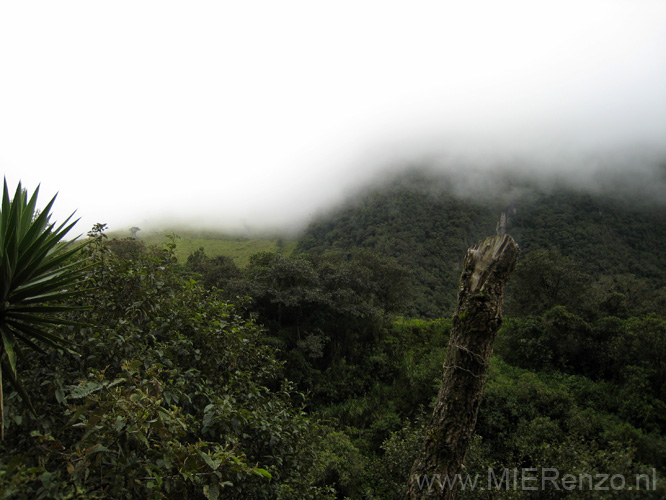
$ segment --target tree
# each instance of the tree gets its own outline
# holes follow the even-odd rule
[[[502,304],[505,285],[515,265],[519,252],[518,246],[510,236],[503,235],[484,239],[475,247],[468,250],[460,281],[460,290],[444,367],[443,380],[427,431],[421,454],[414,463],[409,480],[407,498],[421,498],[424,492],[420,489],[423,475],[428,476],[431,481],[436,473],[443,481],[453,480],[460,471],[466,453],[472,438],[494,340],[502,320]],[[438,492],[442,498],[455,499],[456,486]]]
[[[27,393],[21,384],[17,371],[17,358],[20,353],[17,341],[32,349],[43,351],[38,342],[56,348],[65,348],[66,341],[50,331],[52,326],[77,324],[58,317],[60,313],[76,310],[73,306],[55,304],[82,292],[75,287],[84,269],[79,261],[70,261],[86,243],[75,245],[73,241],[60,244],[77,221],[69,223],[71,215],[57,228],[49,220],[55,196],[39,214],[35,216],[39,186],[29,200],[26,192],[19,183],[11,200],[5,179],[0,219],[0,330],[2,340],[0,352],[0,430],[4,439],[4,395],[2,391],[2,376],[6,375],[11,385],[19,392],[26,403],[32,407]]]
[[[204,285],[208,288],[217,288],[225,291],[226,296],[231,299],[236,297],[237,286],[234,286],[233,282],[239,279],[242,273],[235,264],[232,258],[225,256],[220,256],[210,257],[206,256],[204,248],[201,247],[189,255],[186,262],[186,267],[188,271],[198,274]]]
[[[518,263],[507,296],[507,313],[513,316],[539,315],[558,305],[563,305],[577,313],[585,312],[586,307],[590,301],[590,296],[589,292],[591,279],[588,275],[582,272],[574,259],[564,256],[554,249],[541,249],[530,252]]]

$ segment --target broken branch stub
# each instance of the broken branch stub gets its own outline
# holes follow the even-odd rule
[[[501,324],[503,297],[506,283],[515,266],[520,249],[511,236],[505,234],[487,238],[468,250],[460,280],[458,300],[443,370],[442,383],[431,419],[428,426],[421,454],[414,463],[409,479],[407,499],[434,497],[455,499],[456,487],[449,487],[459,473],[474,430],[494,340]],[[429,492],[425,485],[432,485]]]

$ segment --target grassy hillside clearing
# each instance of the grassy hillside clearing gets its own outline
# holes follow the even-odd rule
[[[231,235],[216,231],[174,229],[176,230],[167,229],[163,230],[154,230],[139,231],[136,238],[148,245],[161,245],[168,240],[167,236],[175,234],[177,238],[176,254],[180,262],[184,263],[191,253],[202,247],[208,257],[223,256],[231,257],[237,266],[244,267],[249,261],[250,255],[260,252],[278,252],[288,256],[292,253],[296,245],[296,241],[272,236],[247,236]],[[130,236],[129,231],[117,231],[108,233],[110,238],[125,238]]]

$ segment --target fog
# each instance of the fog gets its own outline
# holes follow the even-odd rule
[[[460,2],[267,2],[251,2],[14,2],[0,5],[0,165],[11,188],[20,180],[31,190],[41,183],[42,201],[59,191],[55,214],[60,221],[75,209],[81,218],[77,231],[84,233],[96,222],[108,223],[110,230],[186,224],[235,230],[298,229],[323,210],[335,206],[363,186],[384,180],[400,170],[418,165],[452,174],[460,195],[472,196],[499,187],[502,177],[519,175],[536,180],[545,188],[561,181],[581,189],[618,194],[636,190],[642,199],[663,200],[666,143],[666,3],[660,1]]]

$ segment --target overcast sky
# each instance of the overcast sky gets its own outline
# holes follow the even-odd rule
[[[48,195],[59,191],[55,214],[60,219],[76,208],[82,219],[77,231],[85,233],[95,222],[107,222],[111,230],[146,225],[160,218],[176,218],[209,224],[253,227],[301,222],[386,167],[424,159],[454,163],[461,158],[489,166],[521,157],[532,168],[583,169],[591,154],[625,149],[664,152],[666,143],[666,2],[661,0],[489,1],[262,1],[24,1],[0,3],[0,165],[11,187],[20,179],[31,189],[41,182],[44,204]]]

